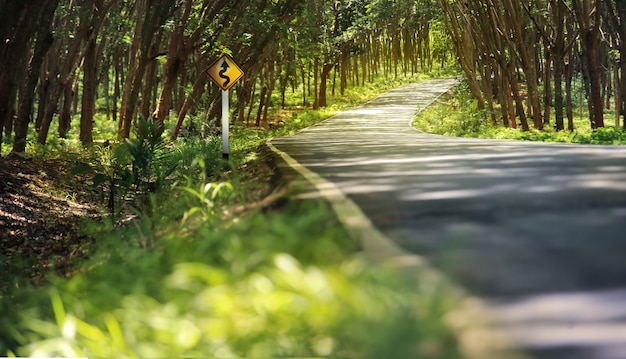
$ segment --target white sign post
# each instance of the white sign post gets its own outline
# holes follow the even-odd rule
[[[223,55],[205,71],[210,78],[222,89],[222,119],[221,123],[222,129],[222,150],[223,158],[228,160],[229,156],[229,89],[245,74],[229,56]]]
[[[222,154],[224,159],[229,160],[229,90],[222,90],[222,123],[221,121],[222,129]]]

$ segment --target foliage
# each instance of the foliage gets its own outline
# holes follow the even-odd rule
[[[3,318],[2,341],[5,351],[10,337],[18,343],[16,354],[30,356],[87,356],[91,358],[241,357],[334,356],[349,358],[397,357],[458,358],[453,338],[439,319],[453,304],[437,288],[425,282],[416,287],[404,281],[399,273],[370,266],[360,259],[349,255],[356,246],[335,223],[324,204],[311,205],[296,205],[287,211],[266,216],[257,213],[223,230],[215,231],[214,225],[179,223],[166,232],[155,232],[158,245],[148,252],[118,240],[118,234],[111,235],[101,249],[93,258],[89,269],[67,281],[57,280],[54,286],[29,293],[18,301],[2,301],[2,313],[14,313]],[[380,334],[372,339],[373,331]]]
[[[381,358],[459,358],[456,341],[442,319],[455,303],[453,296],[427,279],[420,283],[409,282],[399,271],[373,266],[360,257],[359,246],[343,230],[324,203],[294,203],[266,214],[245,201],[266,195],[269,172],[256,173],[257,146],[267,137],[291,133],[322,120],[344,108],[368,100],[387,89],[418,78],[383,81],[361,88],[347,90],[345,95],[332,98],[328,108],[317,111],[302,109],[274,113],[289,120],[270,129],[233,126],[230,163],[221,159],[219,138],[192,135],[168,144],[148,123],[128,142],[94,146],[91,159],[86,160],[94,185],[108,191],[113,183],[117,199],[133,215],[93,224],[84,230],[97,241],[97,250],[71,279],[51,278],[52,285],[14,290],[0,300],[0,354],[16,354],[24,356],[153,357],[307,357]],[[149,183],[161,183],[151,193]]]
[[[415,127],[424,132],[450,136],[533,141],[568,143],[616,145],[626,145],[626,130],[622,128],[609,127],[599,128],[595,130],[589,129],[581,118],[576,124],[580,125],[573,131],[557,131],[548,127],[542,130],[534,129],[524,130],[508,128],[501,125],[495,125],[486,119],[489,112],[478,110],[475,100],[471,96],[466,84],[462,84],[437,103],[420,113],[416,118],[414,122]]]
[[[444,101],[439,101],[419,113],[419,114],[414,120],[414,126],[420,130],[425,132],[449,136],[466,137],[475,137],[490,126],[486,121],[486,111],[479,110],[477,102],[469,94],[465,83],[452,90],[451,94],[443,97]]]
[[[123,208],[116,205],[116,203],[125,203],[129,195],[136,196],[144,196],[162,190],[166,183],[167,178],[177,169],[179,163],[171,161],[172,151],[167,148],[163,139],[164,127],[157,128],[150,122],[142,120],[136,132],[136,138],[128,139],[123,144],[113,144],[107,143],[102,146],[93,147],[93,156],[88,163],[81,163],[70,171],[70,175],[76,175],[88,173],[93,173],[92,186],[101,190],[103,194],[108,193],[106,200],[109,213],[114,217],[120,214]]]
[[[493,0],[488,3],[480,1],[460,1],[440,0],[445,15],[447,27],[457,53],[458,59],[470,84],[473,95],[479,102],[479,108],[488,108],[504,126],[510,126],[517,115],[520,127],[527,131],[531,126],[540,131],[552,126],[558,130],[573,129],[571,110],[574,105],[573,80],[580,76],[584,89],[587,123],[592,129],[605,127],[605,115],[609,115],[608,107],[617,108],[617,113],[624,114],[626,105],[625,97],[626,87],[619,74],[626,72],[626,63],[617,59],[626,56],[625,38],[621,35],[626,29],[626,23],[623,18],[626,14],[626,3],[622,1],[558,0],[529,2]]]

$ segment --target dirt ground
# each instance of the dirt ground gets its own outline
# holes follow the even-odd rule
[[[69,275],[76,260],[85,257],[93,241],[79,231],[79,224],[87,218],[97,218],[100,214],[97,204],[96,194],[85,189],[80,178],[72,178],[68,174],[72,165],[71,161],[55,160],[41,160],[18,158],[0,158],[0,293],[23,279],[39,284],[46,279],[46,273],[52,270],[61,275]]]

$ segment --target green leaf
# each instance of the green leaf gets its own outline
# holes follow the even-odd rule
[[[106,182],[109,182],[111,178],[103,174],[98,173],[98,174],[95,175],[93,179],[93,186],[96,187],[97,187]]]

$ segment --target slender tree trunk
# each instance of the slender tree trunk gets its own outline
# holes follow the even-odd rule
[[[24,85],[21,91],[21,96],[19,104],[17,120],[15,126],[15,134],[12,152],[24,152],[25,150],[29,124],[31,121],[31,115],[33,111],[33,105],[36,93],[35,89],[39,78],[40,69],[46,53],[52,44],[53,38],[49,32],[52,22],[52,17],[43,18],[41,25],[40,33],[36,41],[36,45],[34,53],[30,61]],[[53,1],[54,4],[49,4],[46,6],[56,6],[57,1]]]
[[[45,145],[51,124],[57,105],[62,93],[63,88],[60,86],[55,86],[50,93],[50,97],[46,105],[45,113],[39,130],[38,137],[38,143],[44,145]]]
[[[172,135],[172,140],[175,140],[178,136],[183,123],[186,116],[193,103],[198,101],[207,82],[206,76],[202,76],[205,74],[200,74],[197,78],[193,86],[192,92],[186,99],[178,114],[177,122]]]
[[[43,119],[45,115],[45,111],[50,95],[50,78],[49,80],[50,73],[46,70],[40,78],[40,82],[38,92],[38,108],[37,115],[35,123],[35,128],[36,132],[39,132]]]
[[[348,85],[347,80],[348,76],[349,58],[347,53],[343,52],[341,55],[340,59],[340,92],[341,96],[343,96]]]
[[[319,107],[327,107],[327,81],[330,73],[334,66],[335,65],[331,63],[327,63],[323,65],[323,66],[320,78],[319,96]]]
[[[563,87],[563,71],[564,73],[563,59],[558,59],[555,61],[554,74],[554,83],[555,107],[556,129],[558,131],[564,130],[564,117],[563,110],[564,106]]]
[[[314,100],[313,109],[319,109],[319,94],[318,89],[319,63],[319,59],[316,57],[314,60]]]
[[[0,48],[0,147],[2,142],[3,133],[7,125],[12,124],[15,108],[18,84],[23,82],[19,77],[24,75],[22,70],[24,70],[23,64],[27,60],[32,38],[37,34],[47,36],[54,13],[58,4],[58,0],[25,0],[21,1],[0,1],[0,40],[2,44]],[[33,68],[33,77],[25,82],[32,81],[23,88],[28,88],[35,80],[35,87],[39,68]],[[30,101],[30,94],[21,94],[26,102]],[[14,148],[21,152],[21,143],[17,148],[14,141]],[[41,59],[32,59],[37,63]],[[31,61],[30,65],[37,65]],[[25,142],[21,138],[18,142]]]
[[[590,99],[588,100],[591,119],[591,127],[594,129],[604,127],[604,116],[602,90],[602,68],[599,59],[599,33],[597,36],[589,34],[591,38],[586,41],[588,41],[587,45],[589,56],[588,60],[591,85]]]
[[[551,119],[551,111],[553,103],[553,94],[551,85],[552,75],[553,62],[552,55],[549,49],[550,44],[546,43],[545,46],[545,66],[543,70],[544,72],[544,106],[543,125],[549,127]]]
[[[154,34],[167,20],[171,14],[171,10],[176,4],[176,0],[164,0],[157,2],[153,0],[143,0],[137,12],[137,24],[133,43],[131,56],[132,60],[130,68],[124,88],[118,130],[118,140],[123,140],[129,138],[132,121],[134,117],[138,101],[138,97],[145,74],[149,59],[149,50],[154,39]],[[149,101],[149,97],[144,99]]]
[[[570,55],[569,61],[565,67],[565,74],[566,108],[566,113],[568,120],[568,131],[574,131],[574,111],[572,90],[573,74],[572,62],[573,60],[573,55]]]
[[[168,52],[166,64],[164,66],[163,75],[164,79],[156,109],[152,115],[152,119],[155,125],[155,128],[161,128],[164,126],[164,122],[172,107],[172,97],[174,88],[182,67],[187,60],[187,55],[184,49],[184,39],[181,28],[181,33],[172,34],[168,47]]]
[[[613,65],[614,70],[613,73],[613,77],[615,92],[615,109],[614,113],[615,123],[615,127],[618,128],[620,127],[621,112],[622,104],[622,94],[619,87],[620,85],[619,63],[615,62]]]
[[[273,60],[269,62],[268,85],[268,89],[266,94],[266,98],[264,102],[263,121],[267,125],[269,108],[271,105],[271,97],[275,87],[276,81],[276,74],[275,63]]]
[[[114,66],[114,84],[112,106],[112,119],[116,124],[118,120],[118,106],[121,94],[121,83],[123,83],[123,77],[122,54],[122,50],[117,49],[115,53],[113,58]]]
[[[485,103],[477,76],[476,67],[476,49],[475,44],[471,36],[470,22],[461,8],[462,4],[455,2],[441,1],[445,14],[446,26],[457,51],[458,60],[466,76],[470,90],[473,96],[478,102],[478,109],[483,110],[485,107]]]
[[[600,48],[602,5],[600,0],[595,0],[592,7],[592,0],[575,0],[571,2],[580,28],[583,62],[588,78],[589,94],[588,105],[590,113],[590,122],[593,129],[604,127],[604,114],[602,92],[602,70],[600,62],[599,53]]]
[[[260,101],[259,106],[257,110],[257,113],[255,125],[256,127],[260,127],[261,123],[261,119],[263,111],[263,109],[266,105],[265,100],[266,102],[266,95],[268,91],[268,89],[267,85],[266,85],[262,87],[260,95]]]
[[[64,99],[59,116],[59,120],[58,133],[60,138],[67,138],[67,134],[71,128],[72,106],[74,98],[74,94],[73,85],[74,80],[72,77],[72,81],[66,84],[62,90]]]
[[[81,101],[80,133],[79,137],[82,144],[85,145],[89,145],[93,143],[93,124],[94,120],[97,90],[97,45],[96,40],[94,37],[87,45],[85,52],[83,78],[83,89]],[[106,96],[108,99],[108,92]]]

